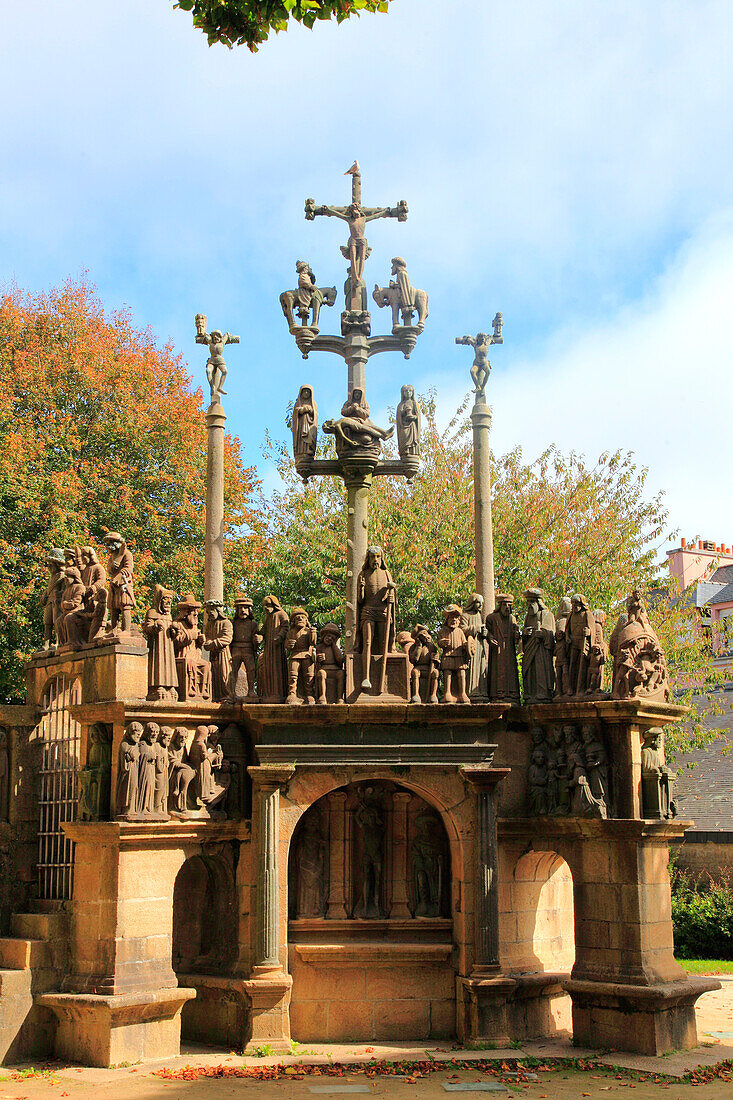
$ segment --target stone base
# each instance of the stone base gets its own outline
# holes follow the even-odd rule
[[[702,993],[722,988],[716,979],[691,978],[649,986],[635,986],[609,982],[567,981],[563,985],[572,998],[573,1038],[575,1044],[596,1049],[617,1049],[649,1055],[658,1056],[677,1050],[685,1050],[698,1046],[694,1004]]]
[[[497,1048],[509,1047],[510,1038],[508,1033],[507,1002],[518,984],[513,978],[498,974],[493,975],[476,973],[470,977],[457,977],[457,1033],[459,1041],[468,1046],[478,1043],[492,1045]]]
[[[572,1007],[571,1000],[563,985],[569,978],[569,972],[540,972],[512,975],[517,983],[508,1005],[508,1017],[509,1029],[513,1039],[526,1039],[547,1038],[570,1034],[572,1027]]]
[[[183,1039],[229,1050],[239,1048],[246,1037],[249,1013],[242,978],[215,975],[179,974],[179,980],[185,987],[196,989],[196,997],[183,1006],[181,1030]]]
[[[148,993],[111,996],[49,993],[36,998],[37,1003],[52,1010],[59,1019],[55,1042],[55,1053],[58,1058],[91,1066],[107,1067],[126,1062],[143,1062],[178,1056],[180,1052],[181,1013],[184,1003],[197,995],[195,989],[179,988],[152,991]]]
[[[243,982],[242,987],[250,1000],[250,1015],[249,1036],[244,1045],[244,1054],[256,1052],[258,1047],[267,1045],[273,1053],[291,1053],[291,1043],[289,1009],[292,987],[292,977],[283,973],[265,970],[249,980]]]
[[[372,658],[370,672],[371,690],[362,690],[362,656],[359,652],[346,654],[346,703],[378,703],[410,702],[410,669],[408,655],[398,652],[388,653],[384,694],[378,695],[382,656]]]

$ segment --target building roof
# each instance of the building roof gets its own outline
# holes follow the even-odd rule
[[[728,583],[733,581],[733,565],[726,565],[719,567],[708,580],[715,583]]]
[[[710,604],[714,597],[718,595],[728,585],[724,583],[714,583],[711,581],[700,581],[690,587],[687,591],[682,594],[681,599],[688,605],[692,605],[699,608]]]
[[[718,701],[724,713],[705,719],[705,725],[718,730],[721,736],[703,749],[696,749],[675,760],[672,768],[677,774],[675,793],[679,818],[692,820],[694,832],[733,832],[733,728],[733,691],[727,690],[719,693]]]
[[[707,600],[707,602],[710,606],[729,602],[733,602],[733,578],[729,583],[725,584],[717,593]]]

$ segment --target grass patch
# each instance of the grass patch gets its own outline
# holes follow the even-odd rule
[[[733,974],[733,960],[707,959],[690,959],[685,958],[677,960],[680,964],[688,973],[704,975]]]

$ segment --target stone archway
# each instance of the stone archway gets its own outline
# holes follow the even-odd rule
[[[289,918],[289,964],[294,983],[290,1008],[292,1036],[300,1041],[359,1042],[398,1036],[405,1039],[448,1038],[455,1032],[455,976],[451,906],[451,851],[442,816],[418,794],[388,779],[350,783],[318,799],[302,816],[292,838],[288,868]]]

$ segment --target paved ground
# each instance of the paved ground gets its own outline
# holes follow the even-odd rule
[[[78,1100],[222,1100],[251,1096],[263,1100],[316,1100],[321,1097],[419,1098],[423,1100],[487,1096],[494,1093],[498,1100],[527,1095],[528,1100],[626,1100],[631,1089],[635,1100],[660,1100],[660,1092],[669,1092],[669,1100],[730,1100],[733,1096],[733,978],[722,978],[723,990],[703,995],[698,1006],[698,1028],[701,1044],[696,1051],[653,1059],[629,1055],[601,1055],[571,1047],[569,1043],[528,1043],[520,1050],[463,1052],[446,1043],[432,1045],[396,1044],[390,1047],[313,1047],[288,1059],[244,1058],[192,1048],[183,1057],[158,1065],[123,1067],[111,1070],[50,1067],[39,1076],[25,1067],[0,1071],[0,1100],[44,1100],[61,1097]],[[593,1060],[595,1064],[585,1070],[575,1066],[537,1065],[531,1071],[521,1070],[522,1058]],[[697,1069],[698,1085],[672,1079],[699,1067],[711,1066],[730,1059],[732,1070],[723,1077]],[[257,1077],[195,1077],[187,1066],[210,1072],[253,1074]],[[382,1060],[382,1072],[373,1077],[373,1060]],[[519,1062],[519,1075],[505,1072],[514,1069]]]

